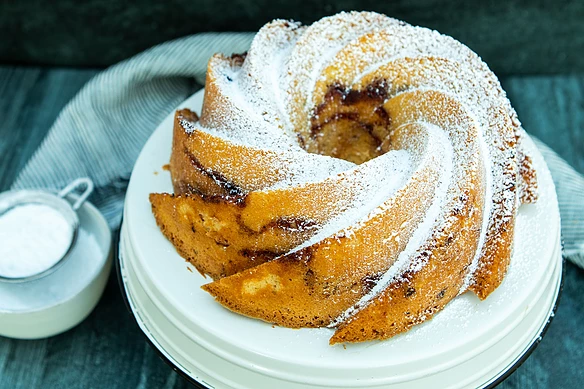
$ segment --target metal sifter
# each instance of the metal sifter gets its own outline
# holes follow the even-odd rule
[[[52,273],[60,267],[68,258],[77,238],[79,227],[79,219],[77,211],[83,204],[94,189],[93,182],[88,178],[80,178],[73,181],[56,194],[45,190],[20,190],[10,191],[0,194],[0,218],[10,211],[22,206],[34,204],[47,206],[56,211],[65,219],[70,228],[70,233],[68,237],[68,245],[62,256],[51,266],[34,274],[23,276],[9,276],[0,274],[0,282],[10,282],[15,283],[36,280]],[[67,195],[82,191],[72,204],[68,199]]]

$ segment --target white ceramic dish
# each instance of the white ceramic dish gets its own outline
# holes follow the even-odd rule
[[[270,387],[277,382],[280,387],[304,387],[315,385],[333,387],[402,386],[447,372],[452,372],[464,365],[464,377],[486,383],[501,373],[500,368],[516,359],[532,341],[549,316],[560,278],[559,231],[559,216],[553,183],[541,156],[533,144],[529,143],[539,175],[541,191],[539,203],[521,207],[517,221],[514,258],[505,281],[486,301],[480,302],[471,292],[458,297],[432,320],[388,341],[330,347],[327,342],[332,332],[328,329],[310,329],[294,330],[282,328],[234,314],[224,309],[198,287],[208,281],[195,272],[186,271],[188,266],[160,232],[151,213],[148,194],[152,192],[173,192],[168,174],[156,174],[169,159],[172,136],[172,113],[151,136],[137,162],[127,191],[121,251],[127,292],[138,318],[177,363],[193,367],[188,374],[219,387]],[[182,106],[199,111],[202,101],[202,91],[187,100]],[[498,357],[490,363],[487,350],[497,348]],[[459,376],[456,382],[464,383]]]
[[[78,236],[67,261],[62,266],[46,277],[23,283],[0,283],[0,335],[14,338],[29,339],[45,338],[64,332],[81,322],[93,309],[103,293],[112,265],[111,232],[102,214],[90,202],[86,202],[77,210],[80,222]]]

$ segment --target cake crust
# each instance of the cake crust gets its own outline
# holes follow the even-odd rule
[[[336,327],[330,344],[387,339],[433,317],[458,295],[470,290],[484,300],[503,282],[511,257],[517,207],[537,200],[537,176],[521,143],[525,133],[495,75],[475,53],[452,38],[372,12],[353,12],[334,15],[307,26],[277,19],[260,29],[247,54],[228,57],[219,54],[210,59],[201,118],[188,110],[176,111],[170,167],[175,194],[151,194],[152,211],[163,233],[198,270],[215,280],[201,287],[225,307],[238,313],[287,327]]]

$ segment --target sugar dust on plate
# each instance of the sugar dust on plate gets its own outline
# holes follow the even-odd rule
[[[73,228],[61,213],[49,206],[41,204],[30,203],[14,207],[0,216],[0,276],[7,278],[23,278],[33,276],[43,272],[55,265],[67,252],[71,244],[73,233]]]

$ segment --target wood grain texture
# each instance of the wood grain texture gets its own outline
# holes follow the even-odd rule
[[[99,71],[95,70],[80,70],[74,71],[63,69],[20,68],[0,67],[0,157],[0,190],[6,190],[28,159],[40,144],[49,127],[55,120],[60,111],[85,83]]]
[[[32,341],[14,340],[0,337],[0,388],[125,388],[186,388],[190,386],[164,363],[150,347],[126,310],[113,272],[103,297],[92,314],[77,327],[65,333],[49,339]],[[0,190],[7,189],[18,171],[34,151],[61,109],[75,93],[96,71],[90,70],[0,67]],[[504,79],[503,83],[526,128],[548,144],[580,171],[584,173],[584,75],[576,76],[533,77],[516,77]],[[581,330],[584,320],[584,307],[581,296],[584,289],[584,272],[568,263],[564,284],[564,291],[558,312],[546,336],[530,358],[499,387],[506,389],[513,388],[579,388],[584,380],[584,334]]]

